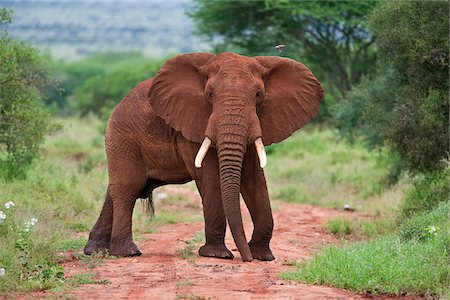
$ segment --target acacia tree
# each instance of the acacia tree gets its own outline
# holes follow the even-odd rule
[[[254,1],[218,1],[196,0],[195,6],[189,14],[195,22],[199,33],[212,43],[215,51],[233,51],[249,55],[255,55],[274,54],[273,47],[278,44],[283,44],[287,45],[284,55],[304,62],[314,69],[314,73],[325,83],[327,92],[331,94],[336,102],[343,99],[352,86],[359,82],[363,74],[368,73],[372,68],[376,59],[372,35],[367,26],[364,16],[375,6],[375,2],[367,1],[282,1],[276,0]]]
[[[43,63],[36,50],[24,42],[13,39],[4,31],[0,33],[0,174],[8,178],[24,176],[26,170],[38,155],[40,146],[51,127],[49,115],[40,96],[39,88],[52,82],[43,68]],[[12,19],[12,11],[5,9],[0,9],[0,24],[10,23]]]

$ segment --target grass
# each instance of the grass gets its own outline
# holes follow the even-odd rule
[[[387,293],[396,295],[409,294],[439,296],[444,297],[450,293],[450,220],[449,216],[450,204],[446,203],[431,212],[412,218],[394,234],[370,241],[366,241],[354,244],[347,243],[342,246],[329,246],[319,253],[310,261],[303,262],[295,271],[283,273],[282,278],[288,280],[292,280],[316,284],[328,285],[363,293],[383,294]],[[437,230],[432,230],[433,226]]]
[[[337,218],[333,220],[324,225],[327,232],[335,234],[341,237],[347,235],[351,234],[353,230],[353,227],[350,220],[349,219],[341,218]]]
[[[272,199],[295,203],[301,203],[338,208],[342,208],[346,203],[360,211],[374,215],[395,215],[391,208],[397,206],[403,196],[403,191],[406,184],[402,183],[387,190],[385,182],[389,172],[390,159],[385,153],[368,152],[358,141],[353,145],[349,145],[337,140],[336,134],[333,130],[307,126],[283,142],[268,147],[268,163],[266,170]]]
[[[179,287],[190,286],[194,286],[195,284],[188,280],[190,279],[186,278],[182,281],[177,283],[176,286]]]
[[[204,242],[205,240],[204,233],[202,232],[197,232],[193,237],[193,238],[185,242],[186,246],[180,250],[177,253],[179,257],[188,261],[191,263],[195,263],[195,260],[196,256],[194,252],[197,248],[199,243]]]
[[[326,232],[334,234],[341,238],[345,238],[347,240],[356,241],[366,239],[371,239],[376,238],[392,233],[395,229],[397,225],[394,219],[383,218],[369,219],[364,219],[343,217],[339,217],[324,224],[324,228]]]
[[[91,284],[111,284],[111,281],[104,279],[100,280],[96,279],[97,275],[90,273],[80,273],[73,276],[70,281],[69,284],[75,287],[82,285]]]
[[[59,247],[60,251],[73,251],[83,249],[86,243],[86,239],[84,238],[79,238],[75,239],[66,239],[61,241]]]

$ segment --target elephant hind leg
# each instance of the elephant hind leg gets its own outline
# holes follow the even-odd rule
[[[98,219],[91,231],[89,235],[88,241],[84,249],[84,254],[90,255],[95,252],[104,252],[109,251],[110,246],[110,242],[112,227],[113,210],[112,199],[108,188],[107,190],[102,210]]]

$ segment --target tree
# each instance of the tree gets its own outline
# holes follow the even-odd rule
[[[382,147],[386,145],[401,157],[402,166],[413,172],[428,172],[443,168],[442,160],[448,159],[449,141],[449,104],[448,100],[449,80],[449,14],[447,1],[385,1],[369,15],[369,23],[373,30],[379,53],[379,60],[376,73],[366,79],[349,93],[349,98],[339,107],[338,122],[342,130],[348,134],[360,133],[374,147]]]
[[[40,146],[50,129],[50,117],[40,96],[39,88],[45,86],[51,81],[43,67],[42,61],[36,50],[27,44],[9,37],[6,31],[0,33],[0,174],[7,178],[24,176],[27,169],[38,155]],[[10,23],[12,19],[12,11],[2,8],[0,12],[0,24]]]
[[[364,16],[375,6],[375,2],[369,1],[282,1],[276,0],[254,1],[219,1],[197,0],[194,8],[190,13],[196,24],[199,33],[207,38],[215,47],[215,52],[230,50],[244,54],[257,55],[269,54],[274,55],[273,47],[278,44],[287,44],[285,55],[304,62],[310,66],[319,79],[325,83],[327,92],[331,94],[336,102],[343,99],[352,86],[359,82],[363,74],[368,73],[373,67],[376,57],[373,45],[373,37],[367,26]]]

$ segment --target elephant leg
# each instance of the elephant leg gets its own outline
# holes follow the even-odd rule
[[[220,184],[219,180],[217,156],[214,149],[210,149],[203,162],[203,166],[200,174],[196,178],[196,183],[202,199],[205,223],[205,232],[206,244],[199,248],[199,254],[200,256],[230,259],[234,258],[233,254],[227,249],[224,242],[226,229],[226,220],[223,208],[220,189]]]
[[[142,192],[146,185],[147,181],[146,173],[143,165],[137,157],[133,157],[131,151],[126,160],[114,160],[109,167],[110,180],[109,189],[111,195],[113,208],[113,218],[111,234],[110,249],[110,254],[116,256],[138,256],[142,254],[133,240],[132,231],[132,215],[136,200]]]
[[[263,169],[259,168],[259,162],[256,153],[253,149],[249,149],[247,154],[248,156],[244,163],[243,170],[243,174],[241,182],[241,193],[248,208],[254,225],[254,230],[249,245],[253,258],[264,261],[271,261],[275,259],[274,255],[270,249],[269,244],[272,236],[273,228],[273,220],[269,197],[268,191]]]
[[[122,189],[112,192],[113,202],[113,220],[111,236],[110,250],[110,254],[116,256],[138,256],[142,254],[141,252],[133,240],[132,231],[132,215],[136,200],[136,196],[129,192]]]
[[[102,252],[109,251],[112,226],[113,218],[113,208],[112,199],[108,188],[107,190],[102,210],[98,219],[91,231],[89,235],[88,241],[84,249],[84,254],[90,255],[94,252]]]

